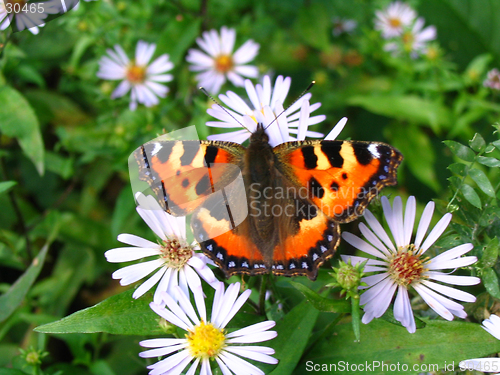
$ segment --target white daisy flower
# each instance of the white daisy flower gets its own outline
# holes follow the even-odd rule
[[[197,38],[197,43],[204,52],[194,49],[190,49],[186,58],[187,61],[192,64],[189,69],[196,72],[201,72],[196,77],[200,86],[204,87],[208,91],[215,94],[218,93],[221,87],[225,82],[227,77],[235,86],[243,86],[244,81],[243,77],[255,78],[258,74],[257,66],[245,65],[254,59],[258,52],[260,46],[252,40],[248,40],[237,50],[233,53],[236,36],[235,30],[223,26],[219,35],[216,30],[207,31],[202,34],[202,38]]]
[[[412,24],[417,15],[413,9],[406,4],[399,1],[397,1],[390,4],[385,10],[376,12],[375,29],[381,31],[383,38],[388,39],[402,35],[404,29]]]
[[[428,46],[428,42],[435,40],[437,36],[437,32],[435,26],[429,26],[424,29],[423,28],[425,22],[423,18],[418,18],[411,29],[406,30],[402,33],[400,42],[394,41],[386,44],[384,48],[387,51],[391,51],[396,53],[401,52],[401,48],[405,52],[409,53],[412,58],[416,58],[421,54],[426,53]]]
[[[137,288],[133,294],[133,298],[138,298],[158,283],[154,296],[154,301],[158,303],[161,301],[160,292],[172,293],[175,287],[180,286],[184,292],[188,295],[188,287],[192,289],[202,285],[199,275],[214,288],[218,282],[210,268],[206,264],[209,260],[204,254],[194,252],[200,248],[186,243],[186,224],[185,217],[175,217],[163,211],[156,200],[151,196],[145,196],[139,193],[135,196],[139,204],[136,211],[159,238],[157,243],[142,238],[131,234],[119,234],[118,241],[133,246],[131,247],[122,247],[109,250],[104,254],[108,262],[117,263],[133,261],[148,257],[155,257],[155,259],[127,266],[116,271],[112,275],[113,279],[120,279],[120,285],[130,285],[156,271],[156,273]]]
[[[500,340],[500,317],[496,315],[492,314],[491,314],[489,318],[490,319],[485,319],[482,323],[482,328],[484,329],[493,336],[499,340]]]
[[[21,31],[27,29],[36,36],[39,32],[39,27],[43,27],[45,25],[44,21],[48,16],[50,14],[58,14],[58,3],[53,1],[39,2],[31,2],[28,0],[23,1],[7,0],[0,0],[0,30],[5,30],[10,26],[13,20],[15,21],[14,31]]]
[[[484,82],[483,84],[485,87],[489,87],[496,90],[500,90],[500,73],[498,69],[494,68],[487,73],[487,78]]]
[[[470,359],[459,362],[459,368],[463,371],[467,370],[472,372],[472,370],[486,372],[496,372],[500,370],[500,358],[479,358],[475,359]],[[496,338],[500,340],[500,317],[496,315],[492,314],[490,317],[482,322],[482,327],[489,333]],[[500,373],[498,373],[494,375],[500,375]]]
[[[345,33],[347,34],[351,34],[357,26],[357,22],[353,20],[349,19],[346,19],[338,17],[334,17],[332,20],[333,24],[333,32],[332,30],[333,35],[337,37]]]
[[[304,140],[306,136],[313,137],[324,137],[321,133],[309,131],[308,127],[325,120],[326,116],[320,115],[309,117],[311,113],[320,107],[322,103],[309,104],[312,93],[305,94],[284,111],[283,103],[288,93],[291,82],[291,77],[278,76],[273,89],[271,86],[270,76],[265,75],[262,84],[253,85],[250,80],[244,81],[250,104],[232,91],[219,95],[220,100],[230,108],[224,108],[216,103],[206,112],[220,121],[210,121],[206,123],[207,126],[225,128],[244,128],[241,130],[231,131],[227,133],[208,136],[209,140],[222,140],[235,142],[240,144],[247,140],[257,127],[258,122],[264,124],[270,139],[269,143],[273,146],[284,142],[296,140]],[[296,135],[291,137],[290,133]]]
[[[197,314],[188,297],[179,291],[178,302],[168,295],[164,294],[166,306],[150,303],[151,308],[164,319],[186,331],[185,337],[179,338],[163,338],[141,341],[140,345],[147,348],[156,348],[139,353],[142,358],[152,358],[171,355],[148,367],[150,375],[167,374],[180,374],[191,363],[190,367],[186,374],[193,375],[201,363],[201,373],[205,375],[212,374],[210,362],[215,360],[224,375],[241,374],[264,375],[263,371],[240,357],[244,357],[252,360],[270,364],[277,364],[278,360],[270,356],[275,353],[272,348],[246,344],[262,342],[273,339],[278,335],[275,331],[268,331],[275,326],[275,321],[265,321],[228,333],[225,327],[247,300],[252,292],[248,289],[238,297],[240,287],[239,283],[230,284],[225,292],[224,285],[221,281],[216,289],[214,298],[211,319],[207,320],[205,305],[201,288],[193,292],[198,312]]]
[[[410,285],[435,312],[447,320],[453,320],[454,316],[465,318],[466,314],[462,305],[455,302],[447,297],[466,302],[474,302],[476,298],[470,294],[429,280],[458,285],[474,285],[480,282],[480,278],[469,276],[455,276],[439,271],[445,269],[454,269],[470,265],[478,261],[475,256],[460,257],[473,249],[473,245],[469,243],[455,247],[431,259],[423,255],[445,230],[453,216],[449,213],[445,214],[432,230],[424,241],[434,210],[434,202],[429,202],[425,208],[418,226],[415,241],[411,241],[415,220],[416,202],[414,197],[409,197],[403,219],[403,206],[399,196],[394,199],[393,209],[385,196],[381,198],[384,214],[395,244],[390,239],[386,232],[370,211],[366,210],[364,216],[371,230],[363,222],[358,226],[366,241],[346,231],[341,235],[349,244],[379,259],[369,259],[363,272],[378,272],[373,275],[365,277],[361,280],[368,285],[367,290],[360,296],[360,305],[364,305],[365,313],[361,321],[366,324],[384,314],[397,290],[397,294],[394,306],[394,316],[410,333],[414,333],[416,329],[408,292]],[[360,257],[351,257],[353,265],[367,259]]]
[[[130,60],[119,45],[115,45],[114,50],[108,49],[107,52],[108,56],[103,56],[99,62],[100,67],[97,76],[102,79],[115,80],[123,80],[111,95],[112,99],[121,97],[131,91],[131,96],[130,109],[134,111],[137,107],[137,103],[141,103],[148,107],[155,105],[159,103],[158,97],[164,98],[167,94],[170,88],[158,82],[170,82],[173,78],[172,74],[163,74],[172,69],[173,65],[166,53],[162,55],[149,64],[156,48],[156,44],[150,44],[143,41],[139,41],[136,48],[135,59]]]

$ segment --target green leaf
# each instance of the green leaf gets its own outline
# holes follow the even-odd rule
[[[349,323],[335,326],[334,334],[319,342],[309,351],[307,356],[297,367],[293,373],[299,375],[313,373],[313,365],[327,365],[323,374],[360,374],[364,373],[375,374],[415,374],[412,365],[426,365],[436,364],[438,368],[428,368],[427,372],[440,373],[440,369],[458,362],[466,358],[472,358],[483,357],[500,350],[500,341],[489,334],[478,324],[456,321],[426,320],[426,328],[417,330],[414,334],[409,334],[405,328],[396,326],[380,319],[376,319],[367,325],[361,325],[361,342],[353,346],[354,336]],[[350,368],[340,367],[350,365],[370,364],[372,369]],[[387,370],[391,364],[393,365],[390,371]],[[404,368],[402,364],[406,364],[409,368]],[[381,368],[384,363],[386,368]]]
[[[430,126],[434,132],[438,132],[441,128],[450,126],[451,116],[449,109],[437,102],[424,99],[418,96],[409,95],[405,96],[383,95],[377,96],[353,96],[346,101],[350,104],[360,106],[374,113],[401,120],[407,121],[414,124],[421,124]]]
[[[500,167],[500,160],[496,158],[492,157],[490,157],[478,156],[477,161],[481,164],[490,167]]]
[[[66,156],[63,156],[47,150],[46,155],[46,169],[59,175],[64,179],[68,179],[72,176],[74,172],[73,167],[73,159]]]
[[[480,198],[474,189],[470,186],[464,183],[460,188],[463,194],[465,199],[474,206],[480,209],[482,206]]]
[[[474,57],[485,53],[491,53],[496,61],[500,61],[500,25],[497,21],[496,15],[500,14],[500,3],[496,1],[474,0],[423,0],[419,2],[418,14],[426,19],[426,24],[436,25],[440,43],[451,57],[461,68],[465,68]]]
[[[26,375],[26,373],[20,370],[11,368],[0,368],[0,375]]]
[[[500,298],[500,290],[498,277],[496,273],[493,268],[487,268],[483,270],[481,279],[486,290],[490,295],[496,298]]]
[[[320,3],[311,3],[307,6],[303,6],[298,14],[297,21],[294,26],[294,29],[299,37],[303,38],[305,42],[312,46],[322,50],[327,49],[330,45],[328,31],[331,30],[331,21],[327,9],[325,9],[324,5]],[[314,19],[314,23],[310,21]]]
[[[324,297],[315,292],[304,285],[296,282],[290,281],[289,283],[303,294],[311,305],[318,310],[324,312],[347,313],[351,312],[351,304],[346,300],[338,300]]]
[[[423,183],[437,192],[441,189],[435,171],[435,153],[429,138],[420,127],[414,125],[402,126],[398,125],[391,128],[392,142],[397,149],[404,150],[404,159],[412,173]]]
[[[469,176],[475,181],[478,186],[484,193],[493,198],[495,197],[495,191],[488,178],[483,171],[482,171],[478,169],[471,169],[469,172]]]
[[[473,162],[475,158],[475,155],[473,151],[468,147],[459,143],[454,141],[449,140],[442,142],[447,146],[448,146],[454,155],[455,155],[462,160],[469,162]]]
[[[456,176],[452,176],[448,178],[449,183],[450,181],[450,186],[455,189],[459,190],[462,184],[462,180]]]
[[[27,100],[16,90],[8,86],[2,86],[0,89],[0,131],[9,137],[16,138],[27,157],[31,159],[40,175],[44,174],[44,148],[38,120],[33,110]]]
[[[483,77],[488,67],[488,64],[492,61],[492,56],[489,54],[484,54],[476,57],[470,62],[464,74],[464,78],[471,84],[475,82],[479,82]]]
[[[1,194],[8,191],[11,188],[17,184],[17,182],[15,181],[3,181],[5,182],[0,182],[0,194]]]
[[[473,138],[469,143],[470,146],[474,151],[479,152],[483,151],[486,145],[486,143],[483,137],[478,133],[476,133]]]
[[[83,124],[89,121],[89,117],[76,103],[66,96],[62,95],[59,93],[46,90],[27,90],[24,94],[41,118],[43,117],[39,113],[50,113],[50,120],[60,126],[75,127],[76,125]]]
[[[499,245],[499,241],[497,237],[494,237],[483,250],[480,260],[481,267],[484,268],[488,268],[493,267],[496,263],[498,256]]]
[[[276,352],[275,357],[280,361],[276,368],[269,374],[274,375],[290,375],[296,367],[305,349],[318,316],[319,311],[315,309],[311,309],[306,300],[295,307],[285,316],[283,320],[276,325],[275,330],[280,334],[271,343]]]
[[[37,278],[42,268],[49,247],[48,244],[41,249],[39,253],[34,259],[29,267],[23,274],[10,288],[7,292],[0,297],[0,322],[1,322],[8,318],[23,301],[27,293]]]
[[[37,327],[35,331],[43,333],[86,333],[103,332],[115,334],[148,336],[164,333],[159,324],[160,318],[150,309],[149,304],[152,300],[152,293],[148,293],[137,300],[132,298],[133,290],[129,290],[117,295],[112,296],[96,305],[74,313],[60,320]]]
[[[162,32],[157,43],[158,49],[158,53],[165,53],[169,54],[170,61],[176,66],[180,63],[188,48],[191,47],[195,40],[200,34],[201,20],[197,18],[192,18],[185,15],[182,20],[168,23]],[[171,42],[175,39],[175,43]]]
[[[496,140],[498,141],[493,141],[492,143],[496,148],[500,150],[500,140]]]
[[[448,169],[452,172],[462,177],[463,177],[466,175],[465,166],[463,163],[453,163],[448,166]]]

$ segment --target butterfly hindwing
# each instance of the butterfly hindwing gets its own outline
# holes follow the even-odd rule
[[[259,217],[253,217],[250,209],[249,214],[241,224],[235,227],[231,224],[230,215],[235,216],[241,207],[236,207],[214,196],[208,199],[206,203],[195,212],[192,221],[192,227],[196,239],[200,244],[204,253],[212,259],[223,271],[227,277],[236,274],[258,275],[272,271],[275,275],[296,276],[307,276],[312,280],[316,279],[319,266],[332,256],[340,241],[340,226],[322,213],[315,205],[299,199],[286,199],[280,203],[281,210],[273,212],[275,230],[277,235],[276,244],[270,247],[262,246],[257,246],[260,242],[252,228],[253,220],[258,220],[267,213],[261,212]],[[227,207],[229,211],[233,211],[231,215],[214,214],[215,210],[208,207]]]
[[[402,155],[395,148],[383,143],[355,141],[300,141],[285,143],[277,146],[274,150],[280,162],[278,166],[289,179],[301,186],[300,195],[308,198],[327,216],[338,222],[343,223],[351,221],[362,214],[370,201],[383,187],[396,184],[396,171],[402,159]]]
[[[334,221],[329,218],[320,210],[314,205],[305,200],[296,199],[292,201],[295,209],[294,215],[289,217],[290,223],[285,220],[281,220],[285,225],[278,225],[283,236],[273,250],[272,272],[277,275],[292,276],[307,276],[310,280],[315,280],[317,276],[318,268],[327,260],[333,256],[340,242],[340,226]]]

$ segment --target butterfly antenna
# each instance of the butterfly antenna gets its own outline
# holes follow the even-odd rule
[[[313,87],[316,82],[314,81],[312,81],[304,91],[290,104],[280,113],[275,117],[275,118],[265,129],[269,128],[273,123],[293,105],[298,101]]]
[[[246,127],[232,114],[223,106],[209,93],[208,93],[204,87],[199,87],[200,92],[201,91],[208,97],[225,112],[237,122],[242,127],[248,131],[251,132],[247,127]]]

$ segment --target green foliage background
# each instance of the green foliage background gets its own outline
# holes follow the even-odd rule
[[[136,213],[128,178],[127,159],[135,148],[159,134],[195,124],[202,139],[208,135],[206,110],[212,102],[199,92],[184,57],[202,31],[225,25],[237,29],[237,47],[250,38],[262,46],[256,61],[260,72],[293,77],[290,101],[315,79],[312,101],[323,103],[317,113],[325,114],[328,120],[312,129],[326,133],[344,115],[350,119],[340,138],[388,142],[398,148],[406,158],[399,170],[399,186],[382,191],[387,195],[417,196],[420,211],[428,200],[435,199],[441,214],[449,210],[455,216],[449,232],[437,243],[440,250],[471,241],[480,263],[462,273],[480,275],[484,284],[466,289],[477,296],[477,302],[466,307],[470,321],[444,322],[422,304],[414,308],[422,319],[416,334],[411,335],[388,315],[361,328],[361,343],[355,343],[349,315],[350,303],[339,298],[324,302],[325,286],[330,280],[325,266],[315,283],[302,279],[275,278],[277,299],[268,305],[267,318],[277,320],[278,338],[270,342],[281,364],[262,368],[273,374],[307,373],[306,362],[324,363],[378,361],[413,364],[450,363],[500,352],[500,342],[481,329],[478,322],[499,309],[498,238],[500,231],[499,189],[500,145],[497,122],[500,114],[499,95],[482,85],[488,70],[500,64],[500,3],[489,0],[417,0],[409,2],[427,22],[437,27],[438,37],[427,54],[415,60],[403,55],[394,57],[383,51],[383,41],[373,27],[374,11],[388,6],[388,0],[363,0],[215,0],[111,1],[81,2],[80,8],[46,24],[37,37],[26,31],[14,34],[0,30],[0,292],[0,374],[146,374],[145,362],[137,356],[140,340],[163,332],[147,304],[151,298],[147,295],[130,305],[131,293],[109,277],[118,266],[105,262],[104,251],[118,246],[116,235],[129,232],[152,239],[152,234]],[[127,99],[110,100],[110,94],[117,84],[97,79],[98,60],[115,44],[120,44],[131,57],[138,39],[157,44],[156,56],[167,52],[175,66],[169,94],[158,106],[129,111]],[[352,35],[332,36],[332,17],[356,19],[358,27]],[[236,328],[264,319],[247,306],[234,323]],[[30,365],[21,350],[50,354],[41,358],[42,364]],[[231,90],[243,95],[244,91],[226,84],[222,91]],[[339,253],[354,251],[342,242]],[[356,231],[356,223],[343,226],[343,230]],[[258,280],[245,280],[250,288],[258,286]],[[380,212],[377,201],[370,210]]]

